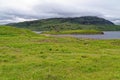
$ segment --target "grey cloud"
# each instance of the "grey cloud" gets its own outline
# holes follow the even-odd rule
[[[23,0],[10,0],[13,2],[9,4],[9,0],[1,0],[0,3],[0,24],[4,24],[7,23],[23,21],[27,20],[41,19],[46,18],[63,17],[71,17],[88,16],[97,16],[105,18],[110,20],[117,24],[119,24],[120,22],[120,4],[119,6],[120,1],[118,0],[83,0],[85,1],[81,0],[29,0],[31,1]]]
[[[75,6],[67,5],[68,4],[64,5],[59,3],[52,2],[54,3],[50,2],[46,2],[41,5],[37,4],[39,5],[35,6],[34,5],[34,9],[36,12],[42,14],[40,13],[45,13],[42,15],[38,17],[41,17],[45,15],[51,17],[76,17],[89,15],[94,16],[104,16],[100,13],[95,11],[87,10],[82,8],[78,8],[80,7],[73,5]]]
[[[120,25],[120,19],[113,19],[115,20],[110,20],[113,22],[118,25]]]

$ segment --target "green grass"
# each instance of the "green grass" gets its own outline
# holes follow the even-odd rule
[[[48,31],[42,33],[44,34],[105,34],[101,31],[95,30],[64,30],[62,31],[57,32],[55,31]]]
[[[40,35],[34,36],[28,36],[19,34],[19,35],[11,37],[11,35],[5,34],[8,36],[2,35],[0,37],[0,80],[120,80],[120,40],[104,40],[84,39],[77,39],[69,37],[48,37]],[[16,30],[17,33],[20,30]],[[2,29],[0,28],[1,32],[3,28]]]
[[[38,35],[34,33],[27,29],[19,29],[14,27],[6,26],[0,26],[0,36],[3,36],[1,37],[6,36],[33,36]]]

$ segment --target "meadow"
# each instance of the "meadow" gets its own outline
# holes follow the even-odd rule
[[[120,40],[107,40],[87,39],[80,39],[69,37],[55,37],[40,35],[34,33],[28,30],[14,28],[8,27],[0,27],[0,80],[120,80]]]

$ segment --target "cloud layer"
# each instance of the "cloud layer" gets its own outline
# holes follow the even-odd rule
[[[110,20],[117,24],[119,24],[120,22],[120,4],[119,6],[120,0],[0,0],[0,24],[3,24],[15,22],[19,22],[33,20],[46,18],[63,17],[72,17],[89,16],[97,16],[105,18]]]

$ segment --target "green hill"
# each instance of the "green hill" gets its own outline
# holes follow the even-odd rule
[[[25,29],[21,29],[13,27],[5,26],[0,26],[0,36],[27,36],[36,35],[36,34],[29,30]]]
[[[87,16],[83,17],[69,18],[56,18],[46,19],[31,21],[22,22],[18,23],[11,23],[6,25],[13,26],[21,28],[27,28],[33,30],[43,31],[56,30],[70,30],[85,29],[89,29],[87,30],[92,29],[94,29],[107,31],[112,30],[110,31],[116,30],[120,30],[120,26],[113,25],[115,24],[105,19],[97,17],[91,16]]]

